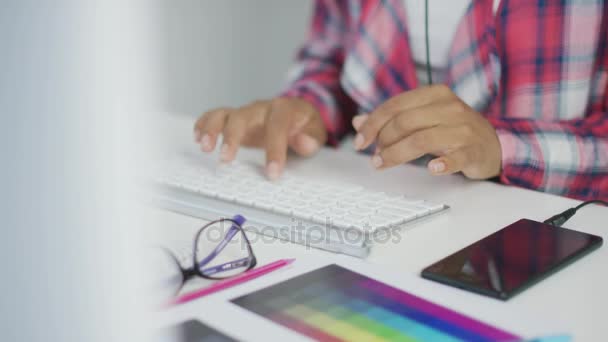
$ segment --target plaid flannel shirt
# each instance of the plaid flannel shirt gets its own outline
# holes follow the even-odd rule
[[[501,182],[580,199],[608,199],[608,4],[601,0],[473,0],[459,25],[451,46],[446,84],[463,100],[486,117],[496,130],[502,149]],[[282,96],[302,98],[314,104],[321,114],[333,144],[350,130],[350,120],[357,112],[369,112],[392,96],[417,87],[417,78],[408,40],[407,19],[402,0],[317,0],[309,34],[289,75],[288,85]]]

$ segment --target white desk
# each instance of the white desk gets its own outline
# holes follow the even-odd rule
[[[299,245],[253,237],[253,247],[261,265],[281,258],[294,257],[298,259],[294,267],[255,280],[247,286],[234,288],[161,313],[156,317],[162,325],[189,317],[196,317],[239,338],[258,340],[280,337],[298,339],[299,335],[293,334],[252,314],[242,313],[226,300],[262,287],[323,263],[337,262],[347,266],[375,273],[383,280],[406,290],[526,337],[558,333],[570,333],[578,341],[599,341],[608,339],[608,247],[604,246],[576,263],[545,280],[507,302],[483,297],[421,279],[418,274],[425,266],[523,217],[538,220],[543,220],[573,205],[576,201],[537,192],[485,182],[472,182],[459,176],[431,177],[424,168],[408,165],[381,172],[374,171],[369,165],[369,157],[356,154],[347,148],[340,150],[325,149],[310,160],[291,159],[288,165],[290,172],[311,177],[331,177],[357,183],[379,191],[399,192],[448,204],[452,207],[449,212],[419,224],[403,232],[401,241],[375,246],[367,259],[362,261],[317,250],[309,250]],[[201,227],[201,220],[161,210],[152,209],[149,218],[163,238],[188,241],[196,228]],[[174,116],[162,127],[163,145],[169,152],[177,148],[196,149],[191,140],[192,118]],[[567,223],[566,227],[608,237],[608,208],[589,206],[582,210]],[[239,153],[239,159],[256,160],[262,165],[264,156],[260,151],[244,150]],[[236,324],[235,317],[248,317]]]

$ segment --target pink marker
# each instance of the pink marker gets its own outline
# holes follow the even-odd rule
[[[293,263],[296,259],[281,259],[261,267],[250,270],[238,276],[219,281],[210,286],[182,295],[170,301],[168,306],[178,305],[208,295],[246,282],[271,272],[289,264]]]

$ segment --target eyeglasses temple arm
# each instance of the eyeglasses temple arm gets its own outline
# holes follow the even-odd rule
[[[200,272],[205,275],[208,276],[219,273],[220,272],[227,271],[242,267],[245,267],[249,265],[252,257],[247,257],[222,264],[201,270]]]

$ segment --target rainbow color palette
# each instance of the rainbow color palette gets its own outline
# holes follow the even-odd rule
[[[233,303],[299,333],[320,341],[350,341],[354,340],[377,341],[508,341],[521,340],[518,336],[491,326],[383,283],[336,265],[330,265],[232,300]]]

